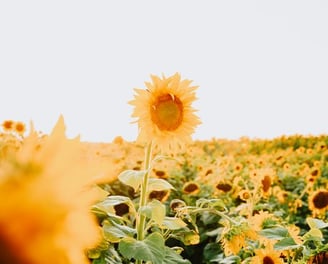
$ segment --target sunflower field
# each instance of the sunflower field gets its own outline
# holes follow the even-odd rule
[[[140,130],[136,141],[130,143],[119,136],[109,143],[81,142],[80,138],[68,139],[65,134],[66,127],[63,116],[60,116],[51,133],[46,134],[36,131],[32,122],[27,130],[25,123],[10,120],[3,120],[0,136],[0,263],[9,264],[88,264],[168,263],[231,264],[328,263],[328,135],[299,135],[283,136],[271,139],[253,139],[246,137],[235,140],[215,138],[202,141],[192,139],[192,134],[200,121],[192,107],[197,86],[191,86],[191,81],[182,79],[178,73],[168,77],[151,76],[152,82],[145,82],[147,89],[135,89],[134,99],[129,102],[134,108],[133,115]]]

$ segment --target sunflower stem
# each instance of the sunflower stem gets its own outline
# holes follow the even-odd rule
[[[146,173],[145,173],[141,187],[140,201],[139,204],[139,212],[136,225],[137,225],[137,240],[143,240],[144,238],[145,228],[146,216],[140,213],[141,208],[147,204],[147,200],[148,186],[149,178],[150,164],[152,153],[152,140],[147,146],[145,152],[145,169]],[[141,262],[137,261],[137,263],[142,263],[142,260]]]

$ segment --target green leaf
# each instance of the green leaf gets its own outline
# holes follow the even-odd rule
[[[136,233],[135,229],[131,228],[127,226],[118,224],[114,222],[111,223],[107,221],[106,220],[103,224],[103,228],[105,239],[113,243],[118,243],[122,238],[127,237],[133,237]]]
[[[223,229],[222,227],[218,227],[218,228],[211,230],[210,230],[204,233],[208,236],[211,237],[217,236],[222,233],[222,229]]]
[[[92,264],[107,264],[107,262],[105,258],[98,258],[100,259],[96,259],[92,261]]]
[[[311,229],[314,228],[320,229],[328,227],[328,223],[325,222],[319,219],[308,217],[306,220]]]
[[[218,254],[222,253],[222,248],[220,244],[215,242],[208,242],[210,243],[206,243],[206,244],[203,251],[203,259],[204,263],[214,263],[213,259],[215,259],[220,255]],[[219,261],[216,262],[219,263]]]
[[[154,191],[159,191],[173,189],[175,188],[167,181],[162,179],[153,178],[150,178],[149,180],[148,187],[149,192]]]
[[[126,258],[131,259],[133,258],[137,260],[150,261],[154,264],[162,264],[164,261],[165,251],[164,238],[158,233],[153,233],[141,241],[137,240],[131,237],[127,237],[122,239],[119,244],[119,250],[122,255]]]
[[[154,200],[150,202],[149,205],[152,209],[152,214],[151,219],[156,223],[159,225],[161,225],[165,217],[166,213],[166,209],[165,205],[161,203],[161,202],[157,200]]]
[[[111,195],[113,196],[108,196],[105,200],[98,203],[93,206],[92,209],[95,212],[97,212],[97,210],[105,212],[106,214],[111,216],[114,215],[115,215],[115,211],[114,206],[121,204],[126,204],[135,211],[134,205],[130,198],[125,196],[115,195]]]
[[[112,196],[108,196],[105,200],[101,202],[96,204],[95,207],[101,209],[105,209],[103,210],[107,211],[114,206],[120,204],[124,203],[128,204],[132,204],[132,202],[129,198],[125,196],[115,195],[110,195]]]
[[[266,237],[270,239],[280,240],[285,238],[289,237],[289,234],[288,229],[281,227],[276,227],[274,228],[270,228],[261,230],[260,233],[261,235]]]
[[[187,226],[187,224],[179,218],[173,217],[165,217],[162,224],[165,227],[170,230],[177,230]]]
[[[191,264],[191,262],[189,260],[185,259],[182,258],[180,254],[179,254],[173,249],[166,246],[165,249],[165,264]]]
[[[142,207],[140,210],[141,214],[142,214],[154,221],[156,224],[161,225],[163,221],[166,214],[166,209],[164,204],[157,200],[152,200],[152,201],[147,204],[147,205]]]
[[[288,250],[295,249],[300,247],[300,245],[296,244],[296,243],[293,238],[289,237],[287,237],[275,243],[274,248],[276,250]]]
[[[304,240],[313,241],[317,241],[319,242],[323,240],[323,235],[320,229],[316,228],[311,228],[308,232],[304,234],[303,238]]]
[[[133,188],[135,192],[138,190],[142,183],[144,177],[147,172],[147,170],[135,171],[137,170],[125,170],[119,174],[118,179],[123,183]]]
[[[241,258],[238,256],[228,256],[223,259],[218,257],[217,259],[213,259],[210,261],[214,262],[216,261],[221,264],[240,264],[241,262]]]
[[[92,263],[93,264],[123,264],[121,257],[115,248],[113,244],[110,244],[108,247],[101,252],[101,256],[98,258],[93,260]]]

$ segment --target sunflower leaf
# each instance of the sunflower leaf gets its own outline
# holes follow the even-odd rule
[[[326,223],[323,221],[319,219],[308,217],[306,220],[308,224],[310,227],[311,228],[316,228],[320,229],[328,227],[328,223]]]
[[[111,223],[107,221],[103,223],[103,229],[105,238],[110,242],[114,243],[118,243],[122,238],[127,237],[132,237],[136,232],[136,230],[127,226],[123,225],[117,224],[114,222]]]
[[[165,217],[163,221],[163,226],[171,230],[177,230],[187,226],[187,224],[179,218],[173,217]]]
[[[141,213],[142,214],[154,221],[156,224],[161,225],[164,219],[166,213],[166,209],[164,204],[163,204],[159,201],[155,199],[147,204],[147,205],[142,207],[140,211]]]
[[[175,250],[171,248],[166,246],[165,249],[165,264],[190,264],[191,262],[189,260],[185,259],[182,258]]]
[[[295,249],[300,247],[300,245],[299,245],[295,242],[293,238],[289,237],[287,237],[275,243],[274,248],[276,250],[288,250]]]
[[[164,238],[160,234],[156,232],[151,234],[142,241],[137,240],[131,237],[127,237],[122,239],[119,244],[118,248],[121,254],[126,258],[131,259],[133,258],[137,260],[148,261],[154,264],[162,264],[164,260],[165,253],[165,249]]]
[[[304,240],[313,241],[317,241],[319,242],[323,240],[323,235],[320,229],[316,228],[311,228],[308,232],[304,234],[303,238]]]
[[[261,235],[266,237],[267,238],[271,239],[280,240],[285,238],[289,236],[289,234],[288,229],[281,227],[277,227],[273,228],[269,228],[261,230],[260,233]]]
[[[134,170],[125,170],[119,174],[118,179],[123,183],[133,188],[135,192],[137,192],[142,183],[144,177],[147,172],[147,170],[138,171]]]
[[[108,214],[115,214],[114,206],[117,205],[122,204],[126,204],[134,209],[134,207],[133,203],[129,197],[118,195],[110,195],[104,200],[96,204],[92,207],[94,211],[99,210],[105,212]]]
[[[164,190],[175,189],[170,183],[165,180],[161,179],[160,179],[153,178],[149,179],[149,184],[148,186],[149,192],[154,191],[160,191]]]

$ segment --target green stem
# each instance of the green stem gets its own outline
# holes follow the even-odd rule
[[[139,210],[144,206],[147,204],[148,183],[149,179],[149,174],[150,164],[152,153],[152,142],[151,142],[147,145],[145,153],[145,166],[146,173],[145,173],[141,187],[140,201],[139,204]],[[137,223],[137,240],[143,240],[144,238],[145,228],[146,216],[143,215],[139,213],[136,225]]]
[[[144,167],[146,171],[143,180],[141,187],[141,191],[139,205],[139,211],[140,211],[141,208],[147,204],[148,183],[149,179],[150,164],[152,153],[152,140],[147,146],[145,152],[145,165]],[[137,235],[137,240],[143,240],[144,238],[145,230],[146,216],[143,215],[139,212],[136,221]],[[143,260],[136,260],[136,264],[142,264]]]

